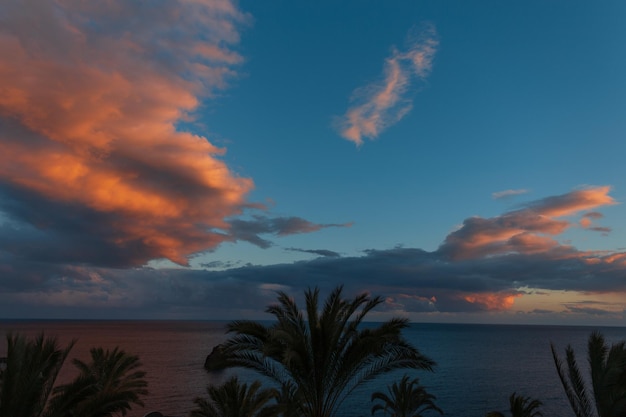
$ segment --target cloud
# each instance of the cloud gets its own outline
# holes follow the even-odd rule
[[[389,296],[385,298],[383,306],[388,310],[400,313],[413,312],[433,312],[437,310],[435,304],[437,300],[435,297],[428,298],[416,295],[404,294],[398,294],[394,297]]]
[[[338,224],[316,224],[304,219],[297,217],[280,217],[270,218],[266,216],[254,215],[251,220],[235,219],[229,221],[230,225],[229,232],[233,240],[241,240],[246,241],[262,248],[267,248],[273,245],[271,242],[260,237],[261,234],[272,234],[280,237],[295,234],[314,232],[325,228],[334,227],[350,227],[352,223]]]
[[[594,220],[601,219],[604,217],[601,213],[595,212],[588,212],[590,213],[585,213],[582,217],[579,222],[580,226],[586,229],[593,231],[601,232],[602,234],[606,235],[611,232],[611,228],[599,226],[592,226]]]
[[[324,256],[292,263],[260,266],[251,264],[225,269],[228,265],[213,263],[205,265],[215,270],[133,268],[121,269],[37,263],[0,251],[0,316],[11,317],[21,311],[28,316],[43,311],[59,314],[80,309],[82,316],[98,316],[108,304],[117,306],[109,313],[133,317],[220,318],[256,317],[276,298],[273,289],[280,288],[297,297],[309,286],[317,286],[326,294],[339,283],[344,283],[347,293],[356,294],[364,291],[385,296],[385,304],[378,314],[424,314],[431,318],[470,313],[502,313],[511,310],[520,299],[538,294],[569,293],[574,297],[585,294],[585,301],[557,299],[553,308],[534,309],[544,317],[552,314],[579,318],[583,315],[613,319],[613,315],[605,314],[594,310],[621,311],[624,306],[620,303],[608,305],[600,304],[592,299],[609,293],[626,294],[626,252],[585,251],[557,242],[556,237],[576,223],[576,218],[615,203],[607,187],[595,187],[537,200],[498,216],[477,221],[475,217],[467,219],[461,228],[449,234],[438,249],[433,251],[404,247],[366,250],[363,255],[338,257]],[[284,226],[292,222],[262,217],[250,220],[257,227],[250,234],[300,230]],[[564,304],[567,314],[563,315],[557,311]],[[475,245],[460,242],[462,236]],[[566,214],[562,218],[550,217],[555,214]]]
[[[508,198],[513,196],[525,194],[529,192],[529,190],[525,189],[510,189],[506,190],[492,193],[492,198],[495,199],[499,199]]]
[[[354,92],[352,100],[353,104],[338,123],[341,136],[359,146],[363,144],[363,138],[376,139],[381,132],[401,119],[409,112],[412,106],[411,101],[407,96],[415,80],[424,80],[429,74],[432,68],[432,63],[438,44],[436,32],[433,26],[428,26],[422,33],[409,37],[408,45],[406,51],[393,50],[391,56],[386,59],[384,66],[384,79],[380,82],[359,89]]]
[[[616,311],[612,311],[598,308],[590,307],[582,307],[574,305],[565,305],[568,311],[575,313],[582,313],[586,315],[603,316],[610,315],[614,315]]]
[[[323,249],[310,250],[305,249],[293,248],[286,248],[286,250],[304,253],[308,253],[325,257],[339,257],[342,255],[339,253],[334,251]]]
[[[23,244],[4,243],[2,249],[35,257],[47,252],[47,259],[62,262],[79,261],[103,265],[115,257],[121,265],[140,265],[153,258],[166,258],[185,265],[190,254],[217,246],[227,237],[225,217],[239,214],[253,185],[252,180],[235,175],[220,158],[225,151],[211,144],[205,137],[176,129],[176,124],[191,119],[203,97],[209,97],[226,86],[241,58],[232,48],[239,42],[239,29],[248,19],[228,1],[174,1],[148,7],[141,3],[118,1],[104,3],[67,0],[62,2],[8,0],[0,5],[0,55],[12,58],[0,61],[0,141],[3,151],[0,155],[0,195],[3,209],[21,235]]]
[[[600,219],[604,217],[605,216],[601,213],[597,212],[588,212],[583,215],[583,218],[594,219]]]
[[[210,269],[228,269],[238,267],[240,267],[245,263],[241,261],[212,261],[210,262],[204,263],[200,263],[199,266],[203,268]]]
[[[531,203],[520,209],[508,212],[502,215],[487,219],[476,217],[466,219],[461,227],[448,236],[437,251],[443,255],[455,260],[469,259],[509,253],[520,253],[524,254],[569,251],[570,249],[561,245],[550,236],[560,235],[574,223],[562,217],[571,216],[585,210],[590,210],[603,206],[617,204],[609,194],[610,187],[603,186],[573,191],[562,195],[549,197]]]
[[[553,310],[541,309],[534,309],[529,313],[536,314],[546,315],[549,314],[553,314],[554,312]]]
[[[0,55],[9,58],[0,61],[0,212],[6,217],[0,242],[0,249],[18,257],[53,263],[78,263],[119,267],[143,265],[153,259],[165,258],[185,266],[191,254],[214,249],[223,242],[246,238],[263,247],[270,244],[254,235],[241,235],[241,224],[225,220],[240,215],[244,208],[257,207],[246,200],[254,181],[238,176],[220,159],[226,151],[213,145],[204,136],[181,129],[180,125],[193,126],[194,114],[204,99],[215,97],[236,75],[237,66],[244,60],[236,51],[241,29],[251,20],[229,0],[160,2],[149,7],[140,2],[113,1],[104,3],[78,1],[8,0],[0,4]],[[318,230],[323,227],[295,217],[272,219],[270,229],[258,231],[280,236]]]

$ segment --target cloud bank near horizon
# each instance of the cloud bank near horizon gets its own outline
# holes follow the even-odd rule
[[[600,305],[592,299],[595,294],[626,293],[626,252],[586,251],[558,242],[556,238],[570,228],[579,227],[580,219],[602,220],[599,209],[616,204],[607,186],[575,190],[565,194],[543,198],[491,218],[469,217],[462,226],[445,237],[438,249],[430,252],[415,248],[372,249],[357,257],[342,257],[329,250],[315,249],[307,252],[319,254],[319,258],[287,264],[263,266],[250,265],[217,271],[182,269],[112,269],[28,263],[2,274],[0,302],[6,306],[37,306],[59,312],[69,309],[118,308],[126,314],[145,315],[168,313],[168,317],[186,318],[257,317],[275,298],[274,289],[279,288],[298,296],[305,287],[318,286],[326,292],[342,282],[350,293],[367,292],[386,295],[383,314],[441,314],[507,312],[520,298],[553,292],[568,292],[587,296],[590,300],[562,303],[559,310],[536,309],[525,313],[530,316],[553,314],[584,315],[621,318],[624,305]]]
[[[391,56],[385,60],[384,69],[384,78],[381,82],[362,87],[355,91],[351,100],[353,104],[339,122],[341,136],[359,146],[363,144],[363,138],[375,139],[387,128],[400,120],[411,110],[412,102],[408,95],[415,81],[425,80],[431,71],[434,57],[439,43],[434,26],[430,25],[417,36],[410,33],[407,48],[403,51],[393,48]]]

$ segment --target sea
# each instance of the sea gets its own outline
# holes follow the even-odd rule
[[[568,343],[575,349],[580,367],[587,370],[586,343],[592,331],[599,330],[610,344],[626,340],[626,328],[614,327],[601,328],[569,326],[449,324],[412,323],[403,335],[422,352],[437,362],[435,372],[404,370],[385,375],[355,390],[343,404],[338,415],[347,417],[370,416],[372,404],[370,398],[372,391],[387,391],[387,386],[398,380],[406,373],[412,378],[417,377],[430,393],[436,396],[436,403],[449,417],[483,417],[488,411],[500,411],[508,415],[508,398],[513,392],[541,400],[544,404],[541,410],[545,416],[573,416],[557,375],[550,348],[552,342],[563,357]],[[58,378],[58,383],[68,382],[77,374],[70,358],[88,360],[90,347],[113,348],[117,346],[129,353],[138,355],[147,374],[149,395],[144,399],[145,407],[135,406],[126,416],[139,417],[156,410],[167,416],[186,417],[194,407],[194,398],[206,396],[206,386],[213,384],[219,384],[234,374],[247,381],[257,379],[252,371],[236,369],[210,374],[203,369],[204,360],[214,346],[227,340],[228,336],[225,332],[226,322],[212,321],[128,321],[0,320],[0,357],[6,356],[6,333],[15,332],[34,337],[42,332],[47,336],[56,336],[62,345],[76,339],[76,343]],[[426,411],[425,416],[438,414]]]

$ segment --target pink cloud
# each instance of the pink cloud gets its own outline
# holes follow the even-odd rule
[[[510,197],[518,195],[525,194],[529,192],[527,189],[510,189],[502,191],[493,193],[492,196],[495,199],[501,199]]]
[[[508,292],[498,293],[488,293],[483,293],[467,294],[462,296],[463,300],[470,304],[477,307],[479,310],[490,311],[502,311],[510,309],[514,305],[515,299],[523,295],[520,293],[512,293]]]
[[[355,91],[353,100],[355,104],[350,108],[339,123],[341,136],[357,145],[362,145],[364,137],[372,139],[377,137],[384,130],[404,117],[411,110],[411,101],[406,97],[414,79],[425,79],[429,74],[432,68],[432,63],[438,44],[434,27],[428,27],[421,35],[411,40],[406,51],[402,52],[394,49],[392,55],[386,59],[384,67],[384,79],[381,83],[373,84]]]
[[[488,218],[473,217],[465,220],[462,227],[447,236],[439,251],[456,260],[473,259],[502,254],[513,253],[528,254],[567,249],[551,237],[561,234],[575,223],[562,217],[572,216],[582,211],[591,210],[604,206],[616,204],[615,200],[609,195],[610,187],[604,186],[573,191],[562,195],[550,197],[531,203],[521,209],[508,212],[496,217]],[[578,222],[584,226],[590,224],[589,217],[598,218],[597,214],[586,213]]]
[[[598,207],[617,204],[615,200],[608,194],[611,188],[608,186],[601,186],[599,187],[592,187],[571,192],[563,195],[550,197],[531,204],[529,208],[540,214],[553,217],[560,217],[572,215],[585,210],[591,210]]]
[[[189,121],[203,98],[226,86],[241,58],[233,49],[239,39],[239,27],[248,19],[229,1],[172,1],[155,7],[125,2],[40,1],[24,2],[10,0],[0,7],[0,55],[12,58],[0,60],[0,183],[13,190],[14,196],[26,193],[48,202],[91,212],[108,219],[106,240],[112,245],[133,247],[138,253],[136,263],[162,257],[185,265],[190,254],[212,248],[227,239],[226,234],[214,231],[229,229],[224,217],[236,215],[246,203],[246,195],[253,187],[252,180],[235,175],[220,158],[224,151],[208,142],[205,137],[180,130],[175,125],[181,121]]]
[[[611,228],[597,226],[593,226],[593,220],[600,219],[604,217],[601,213],[595,212],[590,212],[583,215],[579,222],[581,227],[589,230],[594,231],[600,232],[604,234],[611,232]]]

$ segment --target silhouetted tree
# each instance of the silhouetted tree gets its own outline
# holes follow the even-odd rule
[[[402,332],[408,325],[408,320],[401,318],[395,318],[373,327],[363,327],[362,323],[369,312],[384,301],[379,297],[373,297],[363,294],[351,299],[342,299],[342,286],[333,290],[320,310],[318,289],[304,291],[306,318],[293,299],[283,292],[278,292],[278,303],[268,307],[266,311],[275,317],[276,323],[268,325],[253,321],[235,321],[229,324],[228,331],[235,334],[225,345],[229,365],[252,369],[276,382],[281,388],[283,401],[287,402],[291,413],[311,417],[333,417],[346,397],[358,386],[383,374],[394,370],[407,368],[431,370],[436,363],[422,354],[402,337]]]
[[[59,348],[56,338],[52,337],[44,338],[43,334],[31,341],[20,335],[8,335],[6,369],[2,372],[0,380],[0,417],[108,417],[120,412],[124,416],[133,404],[143,405],[139,396],[147,394],[145,376],[145,372],[139,370],[140,364],[138,358],[116,348],[112,351],[97,348],[91,349],[91,360],[88,364],[76,359],[72,362],[79,368],[80,374],[70,383],[54,387],[57,376],[74,343],[72,342],[64,348]]]
[[[268,404],[278,397],[278,391],[274,389],[261,389],[261,384],[258,380],[249,385],[240,383],[237,377],[233,377],[220,386],[207,386],[208,399],[199,397],[193,401],[198,407],[190,413],[190,417],[272,417],[278,415],[278,407],[276,403]]]
[[[374,405],[371,410],[373,416],[377,411],[381,411],[391,417],[422,417],[424,412],[431,410],[443,414],[443,411],[435,405],[434,401],[436,397],[426,391],[424,387],[420,385],[418,378],[409,381],[409,375],[404,375],[402,379],[388,388],[388,395],[382,392],[374,392],[371,396],[371,401],[380,401],[383,403]]]
[[[542,417],[542,413],[538,409],[544,404],[539,400],[533,399],[530,397],[523,396],[513,393],[509,398],[509,400],[511,417]],[[505,417],[503,413],[497,411],[493,411],[486,414],[486,417]]]
[[[32,341],[20,335],[8,334],[7,339],[7,350],[6,367],[2,373],[0,381],[0,417],[38,417],[43,416],[56,379],[63,364],[74,344],[74,341],[64,347],[60,347],[55,337],[45,337],[42,333]]]
[[[143,406],[142,396],[147,395],[147,383],[144,378],[146,373],[140,370],[141,364],[138,357],[128,354],[116,347],[112,350],[97,348],[90,349],[91,362],[86,363],[77,359],[73,359],[73,363],[79,370],[79,374],[71,383],[60,386],[54,389],[54,395],[51,400],[49,417],[67,417],[72,416],[109,417],[115,414],[125,415],[132,408],[132,404]]]
[[[578,366],[573,348],[569,344],[566,349],[565,363],[559,358],[554,345],[550,345],[557,371],[572,409],[577,417],[621,417],[626,416],[626,348],[624,342],[614,344],[609,348],[600,332],[593,332],[590,336],[588,342],[588,360],[590,372],[591,388],[588,387]]]

